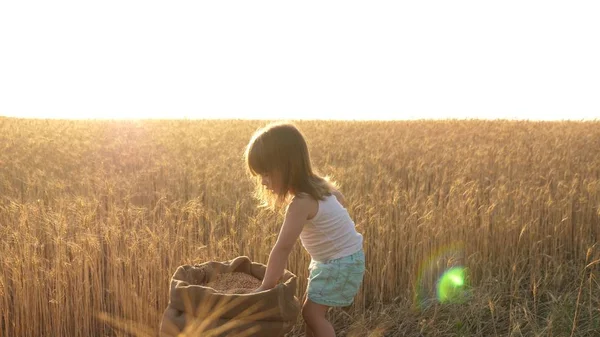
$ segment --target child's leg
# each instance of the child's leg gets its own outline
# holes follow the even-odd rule
[[[308,326],[308,324],[306,324],[304,325],[305,329],[305,337],[314,337],[314,335],[312,331]]]
[[[311,301],[307,298],[304,303],[302,310],[302,314],[307,326],[306,329],[306,337],[335,337],[335,332],[331,324],[325,317],[326,314],[329,307],[324,305],[318,304]]]
[[[306,322],[305,320],[304,329],[305,333],[305,337],[314,337],[314,335],[312,331]],[[303,311],[306,304],[307,299],[308,301],[307,294],[308,293],[305,293],[302,299],[303,307]]]

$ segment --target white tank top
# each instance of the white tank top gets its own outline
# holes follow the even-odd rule
[[[355,230],[355,225],[348,212],[338,201],[334,195],[326,196],[324,200],[318,200],[318,210],[315,216],[306,223],[300,235],[302,244],[311,256],[313,260],[322,262],[347,256],[357,252],[362,249],[363,240],[363,236]]]

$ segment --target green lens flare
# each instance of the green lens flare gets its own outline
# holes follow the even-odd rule
[[[463,267],[453,267],[445,272],[438,281],[437,288],[437,295],[439,303],[454,303],[461,302],[466,299],[466,269]]]
[[[414,307],[419,310],[425,310],[439,304],[463,304],[473,298],[469,275],[469,270],[465,265],[466,257],[464,245],[463,241],[456,241],[438,247],[422,260],[419,265],[414,286],[414,297],[413,299]]]

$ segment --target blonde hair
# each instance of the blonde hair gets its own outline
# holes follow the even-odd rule
[[[263,203],[259,206],[273,209],[284,204],[290,197],[303,193],[310,195],[316,200],[322,200],[337,188],[337,184],[330,180],[329,176],[322,177],[315,173],[311,164],[308,148],[304,137],[300,131],[293,123],[279,122],[270,124],[256,131],[247,145],[244,156],[248,173],[254,181],[256,186],[253,195]],[[280,179],[281,190],[272,192],[266,189],[262,184],[259,175],[269,174]]]

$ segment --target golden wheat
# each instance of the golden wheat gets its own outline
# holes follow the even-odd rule
[[[446,336],[453,335],[592,336],[600,327],[600,128],[600,122],[436,121],[388,122],[326,122],[306,121],[297,123],[307,137],[315,168],[338,181],[348,201],[348,209],[364,237],[367,268],[363,287],[350,311],[334,310],[329,314],[340,336]],[[121,330],[142,336],[154,335],[168,301],[169,279],[179,265],[217,260],[224,261],[242,254],[265,264],[283,216],[255,208],[258,203],[250,198],[252,186],[243,169],[242,152],[253,131],[266,123],[258,121],[146,121],[142,122],[52,121],[0,118],[0,304],[0,336],[122,336]],[[466,266],[474,295],[466,304],[415,306],[415,289],[434,286],[439,271],[449,259]],[[297,245],[286,267],[299,276],[298,297],[304,293],[310,257]],[[423,271],[423,265],[446,247],[456,247],[454,256],[432,261],[439,267]],[[299,325],[292,335],[301,336]]]

